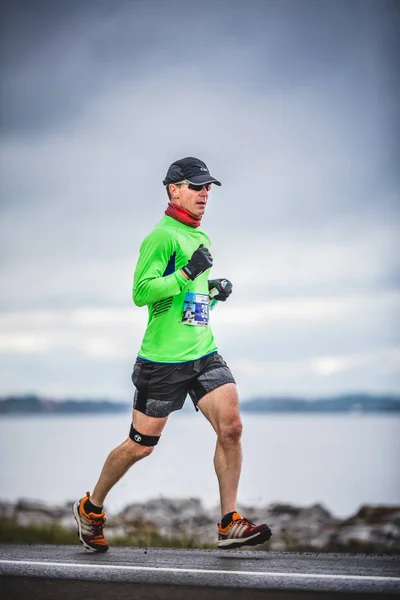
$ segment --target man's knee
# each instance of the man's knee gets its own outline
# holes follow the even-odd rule
[[[129,437],[126,441],[128,451],[131,456],[132,462],[133,463],[141,459],[149,456],[154,450],[154,446],[142,446],[136,443]]]
[[[238,416],[226,422],[220,424],[218,432],[218,438],[221,443],[228,443],[237,442],[241,440],[243,426],[241,420],[239,416]]]
[[[148,456],[152,453],[160,438],[160,436],[152,436],[143,434],[134,428],[132,423],[129,434],[129,441],[134,443],[131,446],[131,447],[136,456],[144,457]]]
[[[144,458],[149,456],[154,450],[154,447],[148,447],[142,446],[140,447],[136,447],[135,450],[135,454],[140,456],[140,458]]]

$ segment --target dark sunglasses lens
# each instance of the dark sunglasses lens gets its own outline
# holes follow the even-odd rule
[[[202,190],[204,186],[205,188],[206,186],[206,190],[209,191],[211,187],[211,184],[196,185],[194,184],[188,184],[188,188],[194,191],[198,192]]]

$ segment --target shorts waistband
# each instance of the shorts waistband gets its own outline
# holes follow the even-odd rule
[[[211,352],[196,358],[186,361],[154,361],[150,359],[145,358],[138,355],[137,358],[146,362],[148,362],[158,364],[184,364],[194,362],[201,359],[212,355],[218,353],[218,350],[215,350]]]

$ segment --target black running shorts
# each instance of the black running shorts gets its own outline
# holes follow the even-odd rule
[[[159,363],[137,358],[132,375],[132,381],[136,389],[134,395],[133,408],[149,416],[156,417],[165,417],[174,411],[179,410],[183,407],[187,394],[189,394],[197,411],[197,402],[207,393],[227,383],[235,383],[232,373],[224,360],[218,353],[216,352],[196,360],[182,363]]]

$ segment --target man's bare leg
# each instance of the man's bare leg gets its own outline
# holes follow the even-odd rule
[[[202,397],[198,403],[198,407],[212,425],[217,435],[216,448],[214,458],[214,465],[219,484],[221,511],[221,516],[237,510],[237,497],[242,461],[241,435],[242,431],[242,425],[240,416],[238,395],[236,385],[228,382]]]
[[[154,446],[144,446],[136,443],[129,437],[108,455],[97,483],[91,495],[90,500],[95,506],[102,507],[107,495],[112,488],[130,468],[134,463],[143,458],[150,455],[154,449]],[[157,418],[151,417],[133,409],[132,416],[133,427],[142,434],[152,436],[160,436],[169,417]]]

